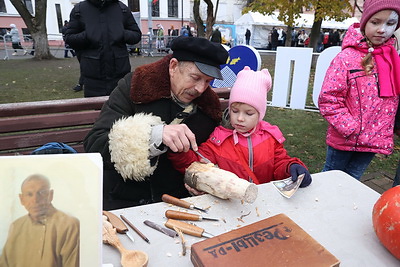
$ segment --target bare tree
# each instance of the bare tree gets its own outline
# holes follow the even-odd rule
[[[41,60],[46,59],[50,59],[54,58],[50,52],[48,43],[46,22],[47,4],[47,0],[35,0],[35,9],[34,16],[30,13],[26,6],[24,1],[18,0],[10,0],[13,5],[16,9],[24,21],[33,39],[35,47],[35,58]]]
[[[212,34],[213,29],[213,25],[215,24],[217,13],[218,12],[219,0],[216,1],[215,10],[215,14],[214,11],[214,6],[211,0],[204,0],[204,1],[207,5],[207,10],[206,27],[204,27],[204,22],[200,15],[200,4],[201,0],[194,0],[193,11],[194,17],[197,27],[197,33],[199,37],[206,37],[208,40]]]

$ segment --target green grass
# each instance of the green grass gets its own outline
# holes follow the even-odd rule
[[[76,98],[83,97],[83,92],[75,93],[72,89],[76,84],[79,78],[79,65],[76,59],[58,59],[47,61],[38,61],[30,59],[24,59],[4,61],[0,61],[0,103],[9,103],[33,101]],[[300,158],[309,168],[312,173],[320,171],[324,165],[326,148],[325,144],[326,122],[317,112],[268,107],[265,119],[271,123],[279,126],[286,138],[285,146],[288,151],[289,155]],[[390,156],[377,156],[370,165],[366,174],[379,176],[383,175],[394,176],[398,161],[400,157],[399,146],[399,141],[396,139],[396,148],[394,153]],[[160,59],[157,57],[131,57],[131,64],[133,69],[137,66]],[[269,69],[273,78],[275,60],[273,56],[263,56],[263,63],[262,67]],[[307,99],[307,105],[311,105],[312,101],[312,96],[310,92]],[[313,73],[310,78],[310,84],[313,85]]]

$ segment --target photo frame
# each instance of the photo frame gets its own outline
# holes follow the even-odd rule
[[[79,260],[79,266],[102,266],[102,180],[103,174],[102,159],[99,153],[80,153],[78,154],[62,154],[40,155],[10,156],[4,156],[0,157],[0,204],[0,222],[0,255],[2,255],[9,231],[10,225],[19,218],[28,214],[27,210],[21,203],[19,196],[21,193],[21,184],[27,177],[34,174],[38,174],[46,176],[49,180],[53,191],[53,198],[52,203],[55,208],[78,219],[80,227],[79,236],[80,241]]]

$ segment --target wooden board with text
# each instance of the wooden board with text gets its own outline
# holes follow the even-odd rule
[[[339,266],[340,261],[292,220],[284,214],[279,214],[274,216],[209,239],[194,244],[191,248],[191,260],[195,267],[212,266],[212,267],[223,266],[228,266],[232,267],[239,266],[253,267],[258,266],[281,266],[334,267]]]

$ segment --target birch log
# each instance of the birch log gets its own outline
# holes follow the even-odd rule
[[[211,163],[206,164],[198,162],[194,162],[186,169],[184,181],[191,187],[223,199],[233,198],[242,200],[248,203],[253,203],[257,197],[258,189],[256,185],[238,177],[238,176],[231,172],[220,169],[216,167]]]

